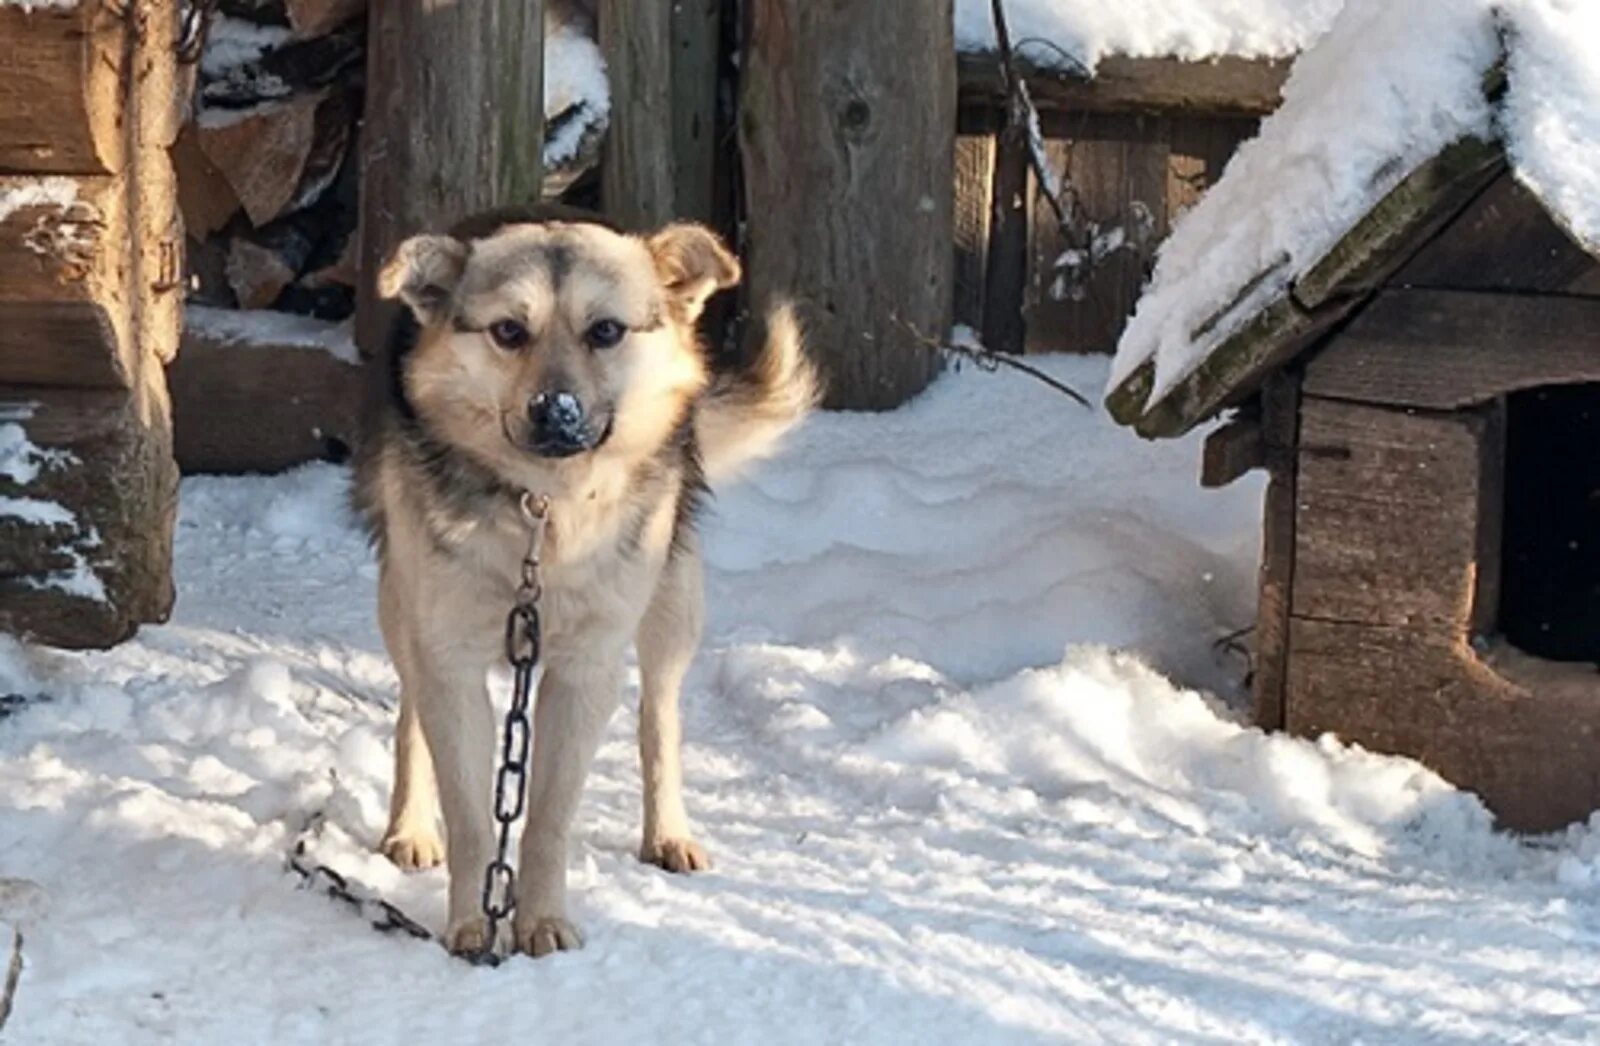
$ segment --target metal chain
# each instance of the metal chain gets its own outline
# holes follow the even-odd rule
[[[311,843],[321,835],[325,819],[320,811],[311,815],[292,845],[286,859],[287,867],[299,876],[304,888],[318,890],[327,896],[345,903],[377,930],[386,933],[399,931],[418,939],[430,940],[434,937],[427,929],[396,906],[374,893],[354,884],[342,874],[328,866],[311,860]]]
[[[495,779],[494,816],[498,826],[496,854],[485,866],[480,902],[486,925],[482,948],[462,956],[477,965],[496,965],[499,961],[495,946],[500,923],[515,910],[515,870],[509,860],[511,830],[524,813],[527,794],[527,774],[532,735],[531,710],[533,678],[541,653],[541,629],[538,603],[542,595],[540,563],[548,516],[549,498],[523,493],[519,507],[530,530],[530,545],[523,559],[514,604],[507,617],[505,632],[505,657],[513,672],[511,701],[504,720],[500,760]]]

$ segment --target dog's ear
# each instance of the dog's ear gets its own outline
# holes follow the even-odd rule
[[[699,317],[706,301],[714,292],[736,285],[741,277],[740,264],[715,233],[704,226],[692,223],[674,223],[665,227],[650,237],[647,243],[664,286],[680,303],[686,321],[692,322]]]
[[[401,243],[379,273],[377,287],[383,298],[399,298],[413,311],[419,322],[425,325],[442,320],[464,268],[468,251],[467,245],[449,236],[417,235]]]

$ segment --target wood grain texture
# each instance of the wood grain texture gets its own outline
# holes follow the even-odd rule
[[[1483,413],[1427,414],[1319,399],[1307,394],[1301,404],[1296,501],[1295,578],[1292,607],[1295,616],[1399,627],[1426,627],[1447,638],[1465,640],[1474,620],[1478,581],[1480,503],[1489,423]]]
[[[889,409],[923,390],[940,366],[926,342],[943,339],[950,326],[952,294],[952,173],[956,124],[956,81],[951,0],[904,4],[849,0],[820,5],[809,0],[756,0],[750,5],[741,112],[751,301],[758,310],[779,296],[794,296],[809,330],[809,345],[823,373],[826,406],[853,409]]]
[[[676,214],[675,129],[673,62],[674,3],[638,3],[633,0],[601,0],[599,7],[599,37],[611,86],[612,110],[602,161],[602,205],[608,215],[626,228],[644,230],[664,224]]]
[[[123,169],[129,141],[124,83],[132,52],[134,35],[131,23],[116,13],[114,4],[86,3],[26,10],[14,5],[0,5],[0,41],[5,41],[5,71],[0,76],[0,171],[19,173],[110,174]]]
[[[1592,666],[1558,665],[1526,658],[1513,651],[1491,649],[1486,656],[1434,630],[1297,619],[1291,620],[1287,729],[1309,738],[1328,732],[1372,750],[1414,757],[1457,785],[1480,794],[1504,827],[1524,831],[1551,831],[1587,817],[1600,803],[1600,681]]]
[[[1508,171],[1503,171],[1443,232],[1418,251],[1390,280],[1392,286],[1419,288],[1600,296],[1600,262],[1579,247],[1551,218],[1541,203]]]
[[[134,269],[129,174],[52,181],[53,199],[17,207],[0,220],[0,383],[118,387],[131,388],[138,369],[139,343],[134,329],[136,284]],[[0,176],[0,194],[40,192],[39,178]]]
[[[211,165],[223,175],[254,225],[261,226],[281,215],[293,199],[315,142],[316,111],[324,96],[318,93],[295,96],[281,103],[269,105],[231,122],[198,127],[198,145]]]
[[[955,248],[954,271],[954,321],[980,332],[983,328],[984,287],[988,265],[996,157],[996,140],[993,134],[958,135],[955,148],[953,232]]]
[[[542,0],[483,0],[469,4],[380,3],[369,7],[365,109],[362,132],[360,257],[363,277],[357,296],[356,335],[362,351],[370,354],[382,340],[392,313],[377,297],[374,279],[379,267],[404,238],[427,230],[440,231],[466,215],[493,207],[538,202],[542,187],[543,99]]]
[[[1007,127],[996,134],[996,160],[991,192],[988,260],[984,280],[982,339],[985,346],[995,351],[1021,353],[1024,348],[1025,327],[1022,307],[1027,288],[1029,239],[1034,217],[1026,131],[1019,127]]]
[[[1379,294],[1307,368],[1307,392],[1319,396],[1436,410],[1450,410],[1488,401],[1507,392],[1540,385],[1600,381],[1600,299],[1463,291],[1390,289]]]
[[[1147,59],[1113,55],[1105,57],[1096,68],[1093,78],[1023,61],[1035,103],[1042,112],[1063,111],[1157,112],[1187,111],[1211,114],[1265,115],[1277,108],[1290,65],[1289,61],[1230,58],[1191,62],[1175,59]],[[1001,105],[1005,95],[997,57],[991,54],[964,54],[958,59],[962,101]]]
[[[1263,508],[1263,538],[1252,680],[1253,718],[1262,729],[1274,730],[1284,728],[1289,646],[1289,618],[1295,573],[1296,509],[1300,394],[1297,374],[1291,370],[1270,376],[1261,394],[1260,438],[1270,477]]]

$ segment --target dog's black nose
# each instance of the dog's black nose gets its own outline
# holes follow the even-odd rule
[[[574,393],[563,390],[541,392],[530,401],[528,411],[535,444],[542,449],[558,452],[581,450],[586,446],[588,436],[585,411],[582,403]]]

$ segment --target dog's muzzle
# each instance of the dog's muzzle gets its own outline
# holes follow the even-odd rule
[[[609,423],[597,424],[576,395],[563,389],[540,393],[528,403],[529,447],[535,453],[545,457],[559,458],[572,456],[598,447],[610,433]]]

